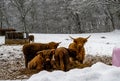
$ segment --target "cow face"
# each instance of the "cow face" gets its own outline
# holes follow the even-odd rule
[[[56,49],[59,45],[61,42],[55,43],[57,42],[51,42],[48,44],[48,48],[51,49]]]
[[[79,37],[79,38],[74,39],[74,41],[77,45],[80,44],[84,45],[87,41],[87,40],[88,39],[84,38]]]
[[[39,54],[43,57],[44,61],[43,66],[45,70],[48,70],[52,68],[51,61],[52,58],[55,51],[55,49],[51,49],[47,50],[44,50],[39,52]]]
[[[73,42],[77,44],[77,45],[80,44],[84,45],[87,41],[87,39],[91,36],[91,35],[86,38],[81,37],[75,38],[69,37],[73,39]]]

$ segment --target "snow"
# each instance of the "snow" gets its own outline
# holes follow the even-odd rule
[[[68,46],[72,41],[69,36],[72,36],[73,38],[80,37],[88,37],[90,34],[91,36],[88,40],[88,41],[85,45],[86,53],[92,55],[107,55],[111,56],[112,54],[112,52],[113,48],[117,46],[117,47],[119,46],[120,48],[120,30],[114,30],[116,31],[105,33],[95,33],[79,34],[33,34],[35,35],[35,39],[38,39],[34,41],[37,42],[44,42],[44,43],[52,41],[61,42],[60,47],[62,46],[67,47],[68,47]],[[101,38],[101,37],[105,37],[106,38]]]
[[[29,81],[120,81],[120,67],[112,66],[104,64],[100,62],[99,62],[89,67],[87,67],[83,69],[78,69],[76,68],[71,70],[67,72],[65,72],[58,70],[51,72],[45,71],[45,70],[31,76],[28,80]],[[42,34],[30,33],[33,34],[35,37],[35,42],[39,42],[46,43],[51,41],[60,42],[61,42],[59,47],[63,46],[64,47],[68,47],[68,46],[72,41],[69,36],[72,36],[73,38],[80,37],[86,37],[90,35],[92,36],[89,38],[87,43],[85,44],[86,54],[95,55],[105,55],[112,56],[112,52],[114,48],[120,48],[120,30],[116,30],[112,32],[102,33],[95,33],[77,34]],[[13,45],[7,46],[9,45],[4,45],[5,40],[4,42],[5,37],[4,36],[0,36],[0,54],[3,54],[3,58],[7,58],[9,56],[14,54],[16,58],[20,56],[22,56],[22,45]],[[13,59],[12,56],[9,58],[12,59]]]
[[[5,42],[4,43],[5,37],[4,36],[0,36],[0,44],[4,44]]]
[[[90,67],[89,67],[82,69],[73,69],[67,72],[59,71],[60,70],[51,72],[43,71],[42,71],[37,74],[35,74],[28,80],[26,81],[120,81],[120,68],[114,66],[110,66],[102,63],[100,62],[99,62],[95,64]]]

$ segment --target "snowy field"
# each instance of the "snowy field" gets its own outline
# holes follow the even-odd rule
[[[68,45],[73,41],[68,37],[71,36],[74,38],[79,37],[88,37],[90,35],[92,36],[87,40],[89,41],[85,44],[86,52],[87,54],[96,55],[110,55],[111,57],[113,48],[117,46],[117,47],[120,46],[120,30],[115,30],[115,31],[108,33],[96,33],[80,34],[35,34],[35,40],[36,38],[35,42],[51,42],[49,41],[63,42],[60,44],[60,48],[61,46],[68,47]]]
[[[102,63],[99,63],[99,62],[95,64],[91,67],[86,68],[82,69],[74,69],[67,72],[59,71],[55,71],[51,72],[43,71],[37,74],[35,74],[27,81],[120,81],[120,68],[115,67],[113,66],[109,66]]]
[[[48,72],[46,71],[42,71],[37,74],[35,74],[28,79],[28,81],[120,81],[120,69],[119,67],[111,66],[104,64],[100,62],[99,62],[89,67],[82,69],[73,69],[67,72],[59,71]],[[57,42],[61,42],[61,45],[60,43],[59,47],[63,46],[64,47],[68,47],[68,45],[73,41],[68,37],[70,36],[74,37],[72,38],[81,37],[86,37],[90,35],[92,36],[89,38],[87,43],[85,44],[86,54],[93,55],[103,55],[112,56],[112,54],[113,48],[118,47],[120,47],[120,30],[114,30],[116,31],[105,33],[96,33],[78,34],[35,34],[33,33],[35,37],[35,42],[47,43],[48,42],[53,41]],[[7,59],[9,57],[11,59],[13,59],[13,56],[11,55],[15,54],[16,59],[20,57],[22,57],[22,45],[12,45],[10,46],[4,45],[4,36],[0,36],[0,54],[2,54],[2,57],[0,57],[1,60],[1,58]],[[2,81],[4,81],[3,79]]]

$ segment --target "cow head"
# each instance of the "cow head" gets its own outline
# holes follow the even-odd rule
[[[49,42],[48,44],[48,48],[51,49],[56,49],[59,45],[61,42]]]
[[[70,36],[71,39],[73,39],[73,42],[77,44],[77,45],[82,44],[83,45],[87,42],[88,38],[92,35],[89,36],[85,38],[82,37],[74,38]]]
[[[43,65],[44,69],[48,70],[52,67],[51,62],[53,56],[55,52],[55,49],[50,49],[46,50],[40,51],[37,53],[39,54],[43,57],[44,61]]]

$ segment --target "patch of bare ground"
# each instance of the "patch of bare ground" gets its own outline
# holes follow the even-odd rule
[[[9,80],[7,79],[11,80],[22,79],[27,79],[32,75],[39,72],[40,71],[34,70],[30,70],[25,68],[24,62],[24,58],[20,58],[18,59],[10,60],[6,59],[8,60],[4,59],[1,59],[0,62],[0,80]],[[87,55],[86,56],[85,60],[83,64],[76,63],[76,62],[72,64],[69,68],[69,69],[78,68],[82,68],[89,67],[97,62],[102,62],[106,64],[111,65],[112,58],[109,56],[99,56],[95,55],[97,56]]]

